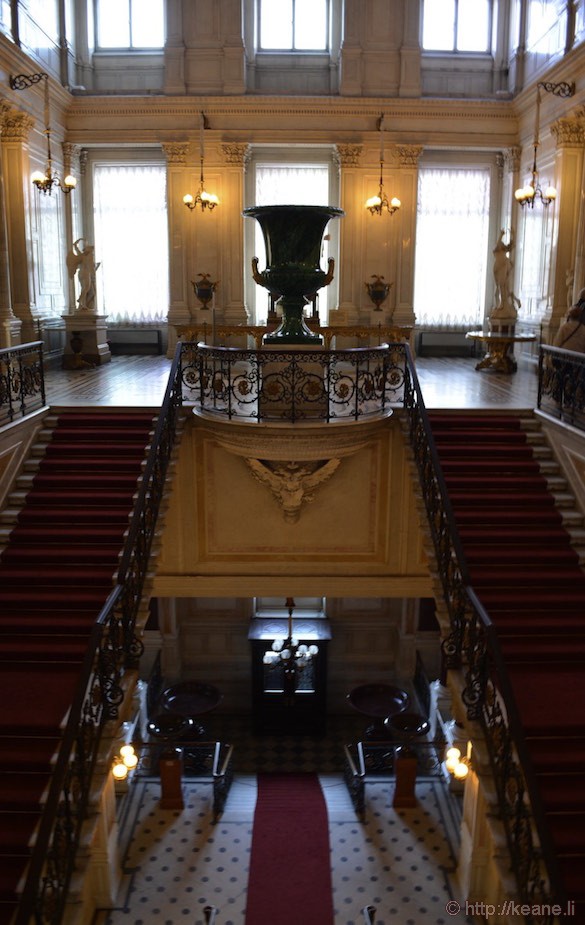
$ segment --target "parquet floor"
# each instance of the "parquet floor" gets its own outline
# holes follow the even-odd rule
[[[488,370],[476,371],[477,358],[417,358],[416,365],[425,403],[428,408],[496,408],[525,409],[535,407],[537,398],[537,380],[536,367],[527,360],[519,360],[517,373],[508,375]],[[54,406],[89,405],[104,405],[130,407],[156,407],[161,404],[168,378],[171,361],[164,356],[115,356],[110,363],[92,369],[72,370],[49,370],[46,375],[47,403]]]

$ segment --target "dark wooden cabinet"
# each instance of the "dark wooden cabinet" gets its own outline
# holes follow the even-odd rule
[[[254,733],[260,735],[324,735],[326,731],[327,681],[327,646],[331,635],[329,622],[325,619],[303,619],[295,621],[294,634],[299,643],[318,645],[318,652],[304,669],[292,679],[287,678],[281,666],[274,667],[264,664],[264,657],[275,639],[287,637],[287,620],[278,618],[254,618],[251,623],[249,635],[252,654],[252,697]]]

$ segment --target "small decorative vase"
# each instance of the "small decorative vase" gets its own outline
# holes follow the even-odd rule
[[[308,301],[306,297],[330,283],[333,278],[334,261],[330,257],[328,272],[320,269],[320,259],[323,234],[330,219],[344,215],[343,210],[330,206],[269,205],[248,208],[243,211],[243,216],[256,218],[260,225],[266,246],[267,268],[259,273],[257,257],[252,260],[253,276],[255,281],[273,293],[279,293],[278,305],[282,308],[282,322],[274,332],[264,335],[263,344],[321,344],[323,340],[321,336],[312,332],[304,321],[303,311]]]
[[[384,277],[374,274],[372,276],[373,282],[365,284],[368,294],[372,302],[374,303],[376,311],[381,311],[381,307],[380,307],[387,297],[393,284],[384,282]]]
[[[212,300],[213,296],[219,281],[211,281],[209,274],[205,273],[206,274],[199,273],[200,281],[191,281],[195,294],[198,299],[202,304],[204,309],[208,309],[208,305]]]

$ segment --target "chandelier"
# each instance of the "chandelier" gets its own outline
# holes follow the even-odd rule
[[[293,614],[295,603],[293,598],[286,598],[286,605],[288,612],[288,627],[286,639],[275,639],[270,650],[266,651],[263,658],[263,664],[271,668],[279,668],[283,669],[285,677],[289,681],[304,670],[318,653],[318,647],[314,645],[299,644],[298,640],[293,635]]]
[[[377,194],[367,199],[365,205],[372,215],[376,214],[381,215],[383,210],[388,211],[392,216],[401,206],[401,202],[398,198],[394,197],[390,200],[384,190],[383,181],[384,149],[384,138],[383,131],[384,117],[383,113],[378,121],[378,128],[380,132],[380,169],[379,190]]]
[[[204,131],[208,126],[206,118],[203,112],[200,115],[200,186],[196,196],[188,193],[183,196],[183,203],[192,211],[198,204],[203,212],[207,208],[211,211],[219,204],[219,200],[216,194],[207,192],[204,187]]]
[[[537,164],[537,152],[539,145],[541,90],[565,98],[572,96],[575,91],[575,85],[564,82],[556,84],[545,82],[538,82],[536,90],[535,131],[534,129],[533,151],[534,151],[530,182],[523,187],[516,190],[514,195],[517,202],[523,207],[527,205],[532,209],[537,198],[546,206],[556,199],[558,190],[553,186],[547,186],[543,192],[540,185]]]
[[[49,82],[47,73],[42,72],[30,75],[18,75],[10,78],[9,82],[11,89],[22,90],[30,87],[44,79],[44,131],[47,141],[47,154],[45,171],[34,171],[31,177],[31,181],[40,192],[51,195],[53,187],[59,188],[63,193],[68,194],[76,187],[77,179],[68,173],[62,181],[57,174],[53,172],[51,149],[51,133],[49,113]]]

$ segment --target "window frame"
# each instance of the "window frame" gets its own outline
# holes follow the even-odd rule
[[[499,152],[469,153],[461,151],[445,152],[431,149],[423,153],[419,165],[419,169],[468,170],[488,170],[490,174],[490,190],[488,214],[487,250],[485,256],[485,278],[483,315],[481,323],[485,320],[493,300],[494,286],[492,267],[492,249],[497,237],[498,227],[498,204],[501,200],[503,179],[498,164]],[[462,330],[468,327],[467,322],[448,324],[441,322],[433,322],[425,323],[421,321],[421,330]],[[415,245],[414,259],[416,280],[416,269],[417,253]],[[413,310],[417,311],[413,299]]]
[[[332,46],[332,0],[321,0],[325,4],[326,28],[326,42],[324,47],[308,48],[295,48],[295,24],[296,0],[291,0],[292,6],[292,45],[282,47],[266,47],[261,44],[262,4],[271,0],[254,0],[255,40],[254,44],[255,52],[264,55],[277,54],[302,55],[330,55]]]
[[[424,45],[424,30],[425,0],[423,0],[420,24],[420,44],[422,53],[437,56],[444,55],[467,56],[471,57],[490,56],[493,54],[493,44],[496,31],[494,19],[496,10],[496,0],[487,0],[489,5],[488,18],[488,31],[485,49],[461,49],[457,47],[459,4],[460,0],[453,0],[454,6],[454,12],[452,24],[452,28],[453,44],[451,49],[428,47]]]
[[[99,39],[99,12],[100,0],[94,0],[93,7],[93,16],[95,47],[95,51],[99,53],[113,53],[117,54],[122,53],[151,53],[161,52],[164,48],[166,40],[166,31],[165,0],[160,0],[162,8],[163,18],[163,28],[162,41],[160,45],[141,45],[133,44],[132,37],[133,33],[133,29],[132,25],[133,21],[134,7],[140,0],[126,0],[129,29],[130,45],[101,45]]]

